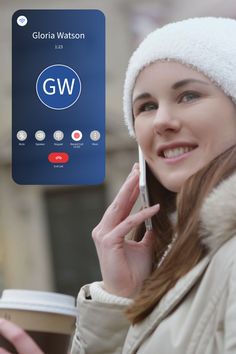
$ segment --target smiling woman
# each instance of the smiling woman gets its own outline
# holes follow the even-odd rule
[[[236,259],[236,187],[236,23],[235,19],[213,18],[195,18],[169,24],[153,32],[142,42],[129,61],[124,88],[124,116],[130,135],[134,137],[141,148],[146,161],[149,196],[151,207],[129,215],[139,195],[139,166],[136,164],[113,202],[106,211],[101,221],[92,232],[99,259],[103,281],[85,285],[78,295],[79,316],[71,353],[98,354],[104,353],[121,354],[225,354],[236,353]],[[144,232],[146,218],[152,218],[153,230]],[[133,230],[133,239],[127,239],[126,235]]]
[[[141,147],[148,165],[153,174],[165,188],[174,192],[178,192],[185,181],[192,175],[208,164],[211,160],[236,143],[236,107],[230,98],[219,88],[201,73],[182,64],[174,62],[161,62],[157,61],[142,70],[136,81],[133,92],[133,105],[134,125],[137,141]]]

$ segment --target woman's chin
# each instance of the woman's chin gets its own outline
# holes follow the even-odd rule
[[[178,193],[180,190],[182,186],[185,182],[190,176],[190,175],[186,176],[173,176],[173,178],[167,178],[160,180],[160,177],[159,179],[160,183],[168,190],[172,192]]]

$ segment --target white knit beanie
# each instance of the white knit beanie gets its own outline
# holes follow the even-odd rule
[[[236,20],[228,18],[212,17],[202,17],[200,18],[192,18],[167,25],[150,33],[139,46],[133,54],[130,59],[126,75],[124,87],[123,104],[125,121],[131,136],[135,136],[133,121],[132,106],[132,95],[136,79],[142,69],[157,60],[173,60],[191,66],[208,77],[213,82],[224,91],[225,94],[232,97],[232,99],[236,104]]]

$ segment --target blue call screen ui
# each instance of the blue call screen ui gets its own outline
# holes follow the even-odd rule
[[[12,23],[12,175],[15,182],[20,184],[49,185],[84,185],[99,184],[103,182],[105,177],[105,16],[100,10],[19,10],[13,14]]]

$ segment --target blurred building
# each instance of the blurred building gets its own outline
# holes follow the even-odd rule
[[[133,163],[137,158],[135,142],[129,137],[122,119],[122,91],[125,72],[129,56],[139,41],[151,30],[166,23],[190,17],[201,16],[221,16],[236,17],[236,4],[234,0],[209,0],[194,2],[183,0],[142,1],[136,0],[67,0],[56,0],[35,2],[31,0],[0,0],[0,51],[1,55],[0,76],[1,80],[0,89],[0,290],[4,288],[24,288],[59,291],[75,295],[81,285],[100,278],[99,264],[91,237],[91,232],[102,216],[106,207],[114,197]],[[106,16],[107,48],[107,170],[105,183],[99,186],[91,187],[19,186],[11,180],[11,16],[17,9],[47,9],[48,8],[63,9],[96,8],[102,10]]]

